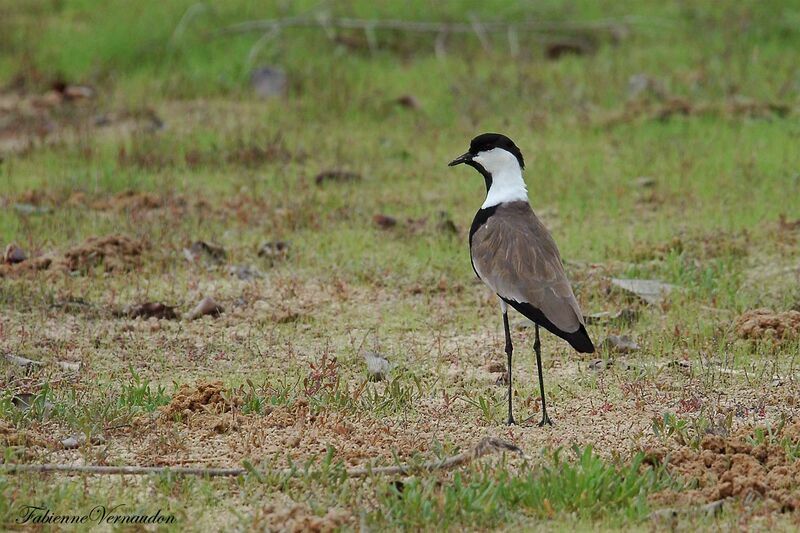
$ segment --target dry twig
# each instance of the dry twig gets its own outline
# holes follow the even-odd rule
[[[215,477],[234,477],[244,475],[250,471],[245,468],[163,467],[82,465],[54,464],[3,464],[0,473],[6,475],[39,472],[81,473],[97,475],[138,475],[161,474],[189,475]],[[472,450],[448,457],[442,460],[430,461],[418,466],[404,465],[377,467],[363,467],[353,468],[346,471],[347,477],[355,478],[368,477],[372,475],[405,475],[417,471],[428,472],[451,469],[468,463],[483,456],[495,453],[513,452],[525,457],[523,451],[516,446],[503,440],[491,437],[485,437],[476,444]],[[279,473],[284,476],[296,475],[298,471],[293,469],[284,469]]]

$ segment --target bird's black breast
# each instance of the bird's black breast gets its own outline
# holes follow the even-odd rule
[[[478,229],[485,224],[494,213],[495,213],[499,204],[478,210],[474,218],[471,226],[469,235],[470,255],[471,262],[473,269],[478,277],[479,279],[480,276],[475,268],[471,252],[473,236]]]

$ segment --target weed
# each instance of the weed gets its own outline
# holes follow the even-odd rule
[[[123,383],[118,400],[118,404],[123,407],[142,410],[146,412],[153,412],[159,407],[170,402],[170,398],[166,393],[166,389],[161,385],[155,386],[155,391],[149,380],[143,378],[130,366],[131,379],[127,383]]]
[[[415,478],[400,485],[387,485],[379,496],[380,511],[372,514],[371,519],[377,524],[392,526],[403,524],[419,527],[451,528],[461,525],[489,527],[502,521],[517,510],[536,518],[552,519],[570,512],[584,519],[596,519],[618,515],[630,520],[639,520],[648,514],[647,496],[651,493],[669,486],[670,482],[662,469],[643,466],[643,455],[639,454],[626,465],[610,463],[596,455],[591,448],[575,448],[573,460],[564,460],[558,451],[547,457],[544,466],[527,465],[520,473],[513,473],[502,466],[464,473],[455,473],[450,481]]]

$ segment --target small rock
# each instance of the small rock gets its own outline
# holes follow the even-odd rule
[[[226,259],[227,254],[224,248],[218,245],[208,243],[204,241],[196,241],[188,248],[184,248],[183,251],[184,255],[189,262],[197,262],[202,259],[214,264],[221,264]]]
[[[621,336],[611,335],[602,341],[601,347],[610,352],[615,353],[629,353],[640,349],[639,345],[628,336],[626,335]]]
[[[393,217],[386,215],[381,214],[377,214],[373,216],[373,221],[379,228],[384,229],[389,229],[397,225],[397,219]]]
[[[61,443],[64,449],[77,449],[80,444],[78,439],[74,436],[71,436],[62,440]]]
[[[613,285],[633,294],[639,297],[651,305],[659,305],[664,299],[676,286],[656,280],[626,279],[611,278],[611,281]]]
[[[389,361],[378,353],[368,351],[364,352],[363,356],[367,365],[368,374],[371,381],[381,381],[386,379],[391,368],[391,365]]]
[[[634,182],[635,186],[641,188],[651,188],[655,186],[657,182],[654,178],[647,176],[643,176],[638,178]]]
[[[271,66],[265,66],[254,69],[251,73],[250,81],[254,91],[257,95],[263,98],[268,98],[280,96],[286,93],[288,86],[288,78],[284,70],[280,68]]]
[[[9,264],[15,264],[20,263],[26,260],[27,256],[23,250],[18,246],[14,243],[10,243],[6,248],[3,255],[3,262]]]
[[[72,435],[66,438],[61,441],[63,448],[68,450],[72,449],[76,449],[83,445],[87,442],[87,438],[85,434],[80,434],[76,435]],[[101,435],[92,435],[90,442],[93,445],[101,445],[105,443],[105,438]]]
[[[186,317],[190,320],[194,320],[206,315],[210,315],[216,317],[222,314],[224,310],[212,297],[204,297],[197,305]]]
[[[32,360],[25,357],[20,356],[9,353],[5,353],[4,357],[7,361],[13,364],[24,368],[29,370],[34,367],[43,365],[42,362]]]

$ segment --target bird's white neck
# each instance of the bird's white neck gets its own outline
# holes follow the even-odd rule
[[[522,176],[522,169],[516,157],[507,150],[500,148],[496,148],[479,152],[472,160],[481,166],[491,177],[491,182],[485,201],[481,207],[482,209],[494,206],[504,202],[523,201],[528,201],[527,189]]]
[[[485,200],[481,207],[482,209],[495,206],[501,203],[517,201],[528,201],[528,195],[526,186],[522,176],[521,170],[515,161],[514,167],[509,166],[499,171],[491,172],[492,182],[490,186]]]

